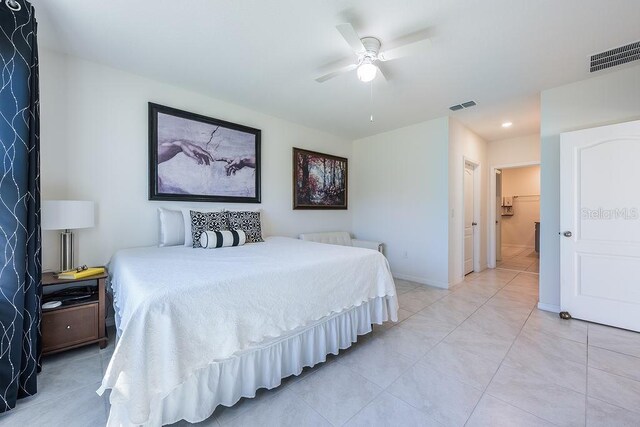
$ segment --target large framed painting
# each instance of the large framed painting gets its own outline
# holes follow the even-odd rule
[[[259,203],[261,198],[260,185],[260,153],[261,131],[256,129],[156,104],[149,103],[149,200],[228,202],[237,203]]]
[[[293,209],[347,209],[348,189],[348,159],[341,157],[295,148],[293,148]]]

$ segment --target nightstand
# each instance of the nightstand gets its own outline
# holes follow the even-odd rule
[[[53,273],[43,273],[42,278],[43,295],[48,290],[54,289],[58,291],[73,287],[90,287],[98,291],[89,298],[69,301],[58,307],[52,309],[42,310],[41,330],[42,334],[42,354],[47,355],[91,344],[99,343],[100,348],[105,348],[108,340],[105,328],[105,280],[108,276],[107,272],[101,274],[80,279],[57,279]]]

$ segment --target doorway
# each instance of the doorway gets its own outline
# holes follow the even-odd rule
[[[502,204],[502,169],[496,169],[495,172],[495,186],[494,186],[496,194],[495,200],[494,211],[496,213],[500,212]],[[496,214],[495,225],[496,228],[495,233],[496,246],[495,247],[495,256],[496,262],[500,262],[502,259],[502,254],[501,250],[502,246],[501,227],[501,215]]]
[[[539,267],[540,187],[540,168],[539,163],[529,163],[525,164],[503,165],[492,168],[491,187],[492,199],[496,202],[491,210],[489,242],[490,249],[488,262],[490,267],[538,273]]]
[[[474,246],[474,237],[473,228],[475,225],[473,208],[474,204],[474,180],[473,165],[465,161],[464,180],[464,267],[463,274],[466,275],[473,272]]]
[[[480,215],[480,186],[481,182],[480,171],[480,164],[465,158],[464,163],[463,192],[463,260],[462,258],[463,275],[469,274],[475,271],[480,271],[480,230],[478,226]]]

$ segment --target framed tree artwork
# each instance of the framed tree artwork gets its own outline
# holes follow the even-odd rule
[[[295,148],[293,148],[293,209],[347,209],[348,191],[348,159],[341,157]]]
[[[149,103],[149,200],[228,202],[239,203],[259,203],[261,198],[260,183],[260,152],[261,130],[156,104]]]

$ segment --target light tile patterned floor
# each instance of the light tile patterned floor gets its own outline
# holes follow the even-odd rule
[[[539,269],[539,255],[533,249],[507,245],[503,245],[501,250],[502,260],[497,262],[497,268],[533,272],[538,273]]]
[[[497,269],[469,275],[464,282],[450,291],[428,287],[401,280],[396,281],[401,303],[401,323],[378,326],[351,348],[296,377],[285,379],[282,386],[270,391],[260,390],[256,398],[243,400],[231,408],[219,408],[211,418],[199,424],[203,426],[464,426],[640,426],[640,334],[572,320],[567,321],[536,309],[538,276],[531,273]],[[108,403],[94,393],[112,350],[112,346],[102,351],[91,347],[47,359],[40,377],[40,394],[20,403],[17,409],[0,417],[1,425],[52,426],[104,426]]]

